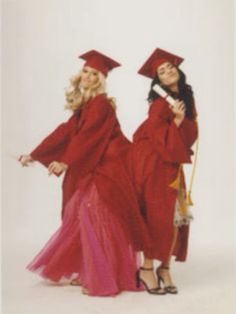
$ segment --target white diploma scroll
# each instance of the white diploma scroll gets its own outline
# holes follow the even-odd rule
[[[152,88],[154,91],[162,97],[166,99],[166,100],[170,105],[170,107],[173,107],[175,103],[175,99],[170,96],[159,84],[155,84]]]

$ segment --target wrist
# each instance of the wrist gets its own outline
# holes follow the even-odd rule
[[[183,121],[183,118],[175,117],[174,119],[174,123],[175,123],[177,127],[179,127]]]
[[[66,171],[68,167],[68,165],[62,162],[60,163],[64,171]]]

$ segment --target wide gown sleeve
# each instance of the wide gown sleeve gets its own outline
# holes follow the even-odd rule
[[[148,124],[148,131],[154,145],[160,154],[163,160],[168,162],[177,163],[191,163],[191,158],[192,153],[191,148],[197,137],[197,126],[196,121],[185,118],[181,125],[182,126],[177,127],[174,121],[174,116],[170,109],[165,101],[161,100],[156,100],[151,106],[149,111]]]
[[[69,166],[76,166],[76,170],[80,175],[84,175],[91,171],[95,168],[97,164],[100,160],[108,144],[112,134],[115,125],[116,119],[114,110],[110,104],[109,101],[101,97],[98,99],[92,100],[84,110],[85,110],[83,117],[83,122],[77,133],[71,140],[66,149],[66,150],[60,160]]]
[[[196,112],[195,105],[193,110],[194,114],[193,115],[193,119],[185,118],[179,128],[180,133],[184,142],[189,149],[191,149],[192,146],[196,140],[198,136],[197,114]]]
[[[61,124],[41,142],[30,154],[33,159],[34,160],[38,161],[44,165],[46,168],[53,161],[60,161],[60,159],[62,155],[69,140],[72,125],[75,123],[76,117],[77,116],[73,115],[67,121]]]

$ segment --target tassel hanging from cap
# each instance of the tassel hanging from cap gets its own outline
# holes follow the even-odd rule
[[[187,196],[187,203],[189,206],[193,206],[194,205],[192,200],[191,195],[193,183],[194,175],[195,177],[196,165],[198,153],[199,139],[197,139],[196,144],[195,154],[194,159],[192,171],[191,176],[189,187],[189,190]]]
[[[187,205],[192,206],[194,205],[192,199],[191,195],[191,191],[189,189],[187,196]]]

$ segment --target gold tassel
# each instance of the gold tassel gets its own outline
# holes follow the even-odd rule
[[[196,164],[198,152],[198,147],[199,141],[197,138],[196,144],[196,148],[194,161],[191,175],[189,191],[188,191],[186,203],[189,206],[193,206],[193,203],[191,195],[193,183],[193,181],[196,169]],[[174,189],[179,190],[181,185],[181,172],[183,167],[182,163],[179,167],[177,176],[176,178],[169,186]]]
[[[187,203],[190,207],[191,205],[192,207],[193,203],[191,196],[192,189],[194,177],[195,175],[196,167],[198,152],[199,143],[199,139],[197,139],[196,143],[196,147],[195,152],[193,166],[191,176],[190,182],[189,189],[187,197]]]
[[[182,165],[179,166],[179,167],[177,176],[175,180],[169,185],[170,187],[175,189],[178,190],[179,190],[181,182],[181,175]]]
[[[187,215],[189,211],[188,208],[188,203],[187,205],[185,197],[183,191],[184,190],[181,190],[178,195],[178,198],[180,206],[180,211],[181,211],[183,215]]]
[[[180,186],[180,179],[178,175],[177,178],[169,185],[170,187],[175,189],[178,190]]]
[[[189,191],[187,197],[187,205],[189,206],[193,206],[194,205],[191,197],[191,191]]]
[[[199,135],[198,138],[195,144],[196,146],[195,150],[193,166],[191,176],[190,182],[189,189],[187,196],[186,203],[187,206],[193,206],[193,203],[191,195],[193,183],[194,178],[196,169],[197,158],[198,154],[199,142]],[[179,190],[181,186],[181,173],[183,166],[184,165],[180,164],[178,171],[177,177],[176,178],[169,186],[174,189]],[[183,209],[184,213],[186,210],[185,206],[181,206],[185,209]],[[183,202],[182,203],[183,205]]]

